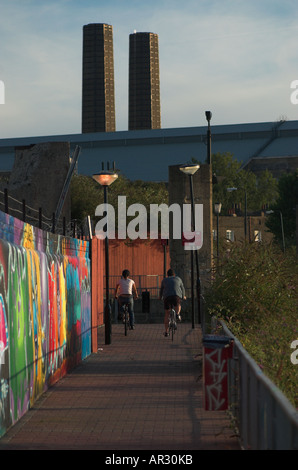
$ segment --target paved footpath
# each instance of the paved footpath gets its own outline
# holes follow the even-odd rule
[[[203,404],[201,328],[192,329],[191,324],[178,324],[178,329],[173,342],[168,338],[163,338],[163,326],[159,324],[139,325],[125,337],[123,325],[112,325],[112,345],[104,345],[104,330],[100,331],[99,348],[98,353],[92,355],[58,383],[46,392],[23,418],[0,439],[0,449],[23,450],[103,450],[107,451],[158,450],[172,451],[181,450],[240,450],[239,444],[226,413],[205,411]]]

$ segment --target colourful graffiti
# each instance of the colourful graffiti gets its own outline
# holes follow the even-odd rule
[[[0,436],[25,413],[45,390],[91,353],[91,304],[89,243],[85,241],[70,239],[42,231],[0,212]]]

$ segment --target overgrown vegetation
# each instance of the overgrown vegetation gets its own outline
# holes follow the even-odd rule
[[[246,244],[240,245],[229,245],[221,259],[213,284],[206,296],[208,314],[224,320],[228,327],[239,340],[254,359],[265,374],[271,379],[296,407],[298,407],[297,381],[298,377],[298,365],[294,365],[291,361],[291,343],[298,338],[297,304],[298,306],[297,285],[298,275],[296,253],[287,251],[285,255],[279,248],[273,245],[265,245],[256,243]]]
[[[296,207],[298,203],[298,171],[291,173],[282,175],[278,182],[278,198],[275,203],[271,206],[266,224],[268,228],[274,235],[275,241],[282,247],[288,247],[296,245]]]

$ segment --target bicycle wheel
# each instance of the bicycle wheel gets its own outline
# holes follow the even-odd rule
[[[173,342],[175,330],[176,321],[175,323],[176,314],[174,309],[171,310],[170,319],[170,324],[171,336]]]
[[[127,305],[125,305],[124,310],[124,324],[125,332],[125,336],[127,336],[128,324],[128,314],[127,316],[128,310]]]

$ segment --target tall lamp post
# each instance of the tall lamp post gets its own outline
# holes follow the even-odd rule
[[[211,130],[210,123],[212,116],[212,115],[211,111],[205,111],[205,115],[208,123],[207,138],[207,161],[210,166],[211,164]]]
[[[285,254],[285,242],[284,231],[283,220],[283,216],[281,211],[279,211],[280,215],[281,227],[282,238],[283,246],[283,251]]]
[[[193,181],[192,177],[201,166],[197,164],[189,164],[191,165],[186,164],[179,167],[180,171],[189,176],[190,188],[191,201],[192,217],[192,227],[195,232],[195,209],[194,202],[193,185]],[[196,271],[197,277],[197,281],[196,285],[197,289],[198,313],[198,319],[200,325],[201,323],[201,309],[200,302],[201,296],[200,273],[199,269],[198,250],[195,250]],[[194,329],[194,312],[193,310],[192,319],[192,324]],[[192,264],[192,272],[193,270],[193,262]],[[193,278],[193,272],[192,274],[192,280]],[[193,303],[193,298],[192,301]]]
[[[217,263],[219,259],[219,215],[221,211],[222,204],[220,203],[215,203],[214,205],[214,209],[217,216]]]
[[[105,331],[105,345],[111,344],[111,331],[112,327],[111,322],[111,312],[109,292],[109,252],[108,229],[107,234],[105,238],[105,260],[106,282],[106,301],[104,313]],[[104,170],[102,164],[102,172],[93,175],[93,179],[99,183],[104,189],[104,204],[107,204],[108,200],[108,188],[118,177],[117,173],[115,173],[115,163],[112,171],[108,170]]]

